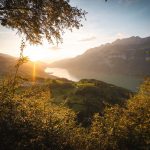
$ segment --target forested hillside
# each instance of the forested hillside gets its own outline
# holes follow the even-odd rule
[[[150,129],[149,131],[150,125],[150,98],[149,94],[150,85],[150,81],[148,78],[145,82],[138,93],[125,102],[124,105],[118,105],[117,103],[123,100],[122,98],[127,96],[128,91],[94,80],[93,81],[83,80],[76,85],[64,80],[53,81],[48,81],[44,84],[40,85],[39,84],[28,87],[17,87],[15,94],[9,85],[9,84],[4,85],[0,90],[0,138],[0,149],[28,149],[63,150],[95,150],[118,149],[140,149],[149,150]],[[78,119],[78,114],[76,114],[75,107],[70,105],[74,97],[78,99],[78,102],[83,103],[83,97],[85,97],[85,105],[90,102],[90,105],[94,104],[100,107],[101,99],[106,100],[107,104],[102,113],[92,114],[95,116],[91,118],[90,126],[86,127],[79,124],[81,120]],[[68,98],[70,103],[65,104],[61,103],[54,104],[54,98],[56,97],[58,101],[62,102],[63,94],[70,90],[71,91],[74,86],[79,86],[79,89],[76,89]],[[56,91],[51,92],[50,87],[54,85]],[[114,97],[111,98],[112,92]],[[110,103],[114,105],[107,105]],[[66,93],[64,96],[68,96]],[[61,86],[61,91],[59,90]]]
[[[51,102],[58,105],[63,105],[71,109],[77,113],[79,122],[84,124],[86,126],[90,124],[91,122],[92,116],[96,113],[104,114],[103,113],[104,110],[107,105],[113,105],[117,104],[121,106],[125,104],[127,99],[133,95],[134,94],[130,91],[123,88],[119,87],[100,81],[92,79],[83,79],[78,82],[68,81],[70,80],[64,79],[56,79],[50,81]]]

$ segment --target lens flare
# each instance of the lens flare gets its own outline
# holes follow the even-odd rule
[[[36,78],[36,62],[33,62],[33,72],[32,81],[34,85]]]

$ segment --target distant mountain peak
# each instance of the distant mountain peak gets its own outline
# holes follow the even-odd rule
[[[142,38],[138,36],[133,36],[126,38],[122,39],[118,39],[113,42],[112,44],[115,45],[137,45],[142,44],[150,40],[150,37]]]

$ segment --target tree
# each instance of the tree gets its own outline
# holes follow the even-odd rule
[[[110,107],[105,109],[105,112],[103,116],[95,115],[94,120],[93,120],[90,132],[89,145],[90,149],[100,149],[104,150],[111,149],[124,149],[131,150],[129,149],[144,150],[148,150],[150,145],[150,108],[150,78],[147,78],[144,83],[141,87],[138,93],[129,99],[126,104],[125,107],[115,106]]]
[[[78,29],[82,26],[81,21],[85,16],[86,12],[81,9],[76,8],[78,7],[73,7],[69,4],[69,0],[0,0],[0,21],[1,25],[12,29],[17,29],[18,33],[24,34],[26,38],[30,43],[35,44],[40,44],[42,43],[42,39],[45,38],[50,42],[56,41],[57,42],[61,42],[62,40],[62,35],[66,29],[72,30],[72,28],[76,28]]]

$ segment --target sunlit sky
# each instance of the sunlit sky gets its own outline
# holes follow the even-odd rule
[[[71,5],[76,6],[83,9],[87,11],[88,13],[86,17],[87,20],[82,22],[84,26],[78,30],[73,30],[73,32],[67,31],[66,32],[63,37],[63,43],[58,45],[48,44],[45,40],[42,46],[35,46],[27,45],[25,50],[25,54],[29,56],[33,60],[40,59],[49,62],[66,58],[74,57],[83,53],[89,48],[98,46],[105,43],[111,42],[119,38],[123,38],[132,36],[136,36],[145,37],[150,36],[150,0],[109,0],[106,3],[105,0],[71,0]],[[17,56],[19,55],[19,49],[21,40],[21,36],[17,35],[15,31],[10,30],[12,29],[7,29],[1,26],[0,27],[0,53],[6,53],[10,55]]]

